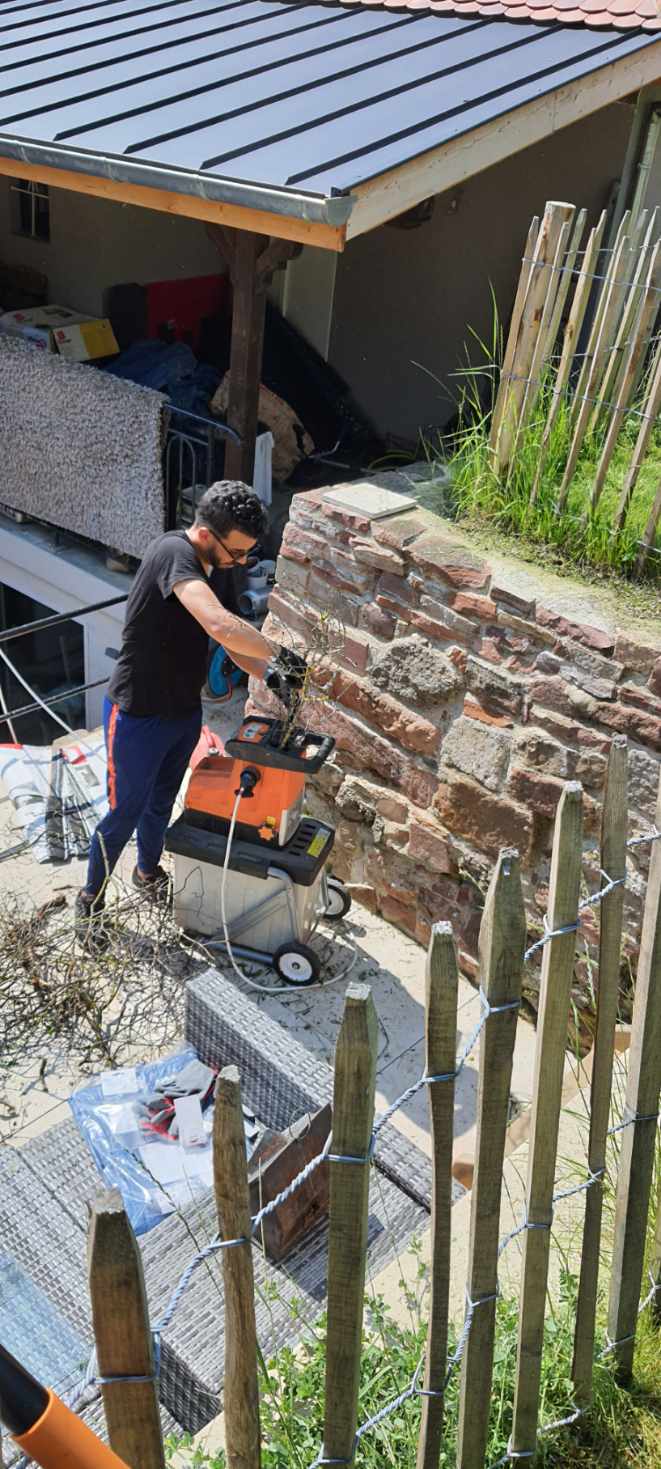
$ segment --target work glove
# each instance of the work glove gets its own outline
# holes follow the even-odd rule
[[[275,662],[282,671],[288,682],[293,689],[299,690],[303,688],[307,671],[306,660],[292,649],[285,646],[280,646]]]
[[[265,675],[265,682],[268,689],[276,695],[287,708],[291,707],[303,688],[305,680],[307,667],[305,659],[287,647],[280,647],[276,657],[267,668]]]

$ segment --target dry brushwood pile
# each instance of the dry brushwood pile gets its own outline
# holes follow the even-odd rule
[[[24,895],[7,894],[0,912],[0,950],[3,956],[0,978],[0,1094],[16,1074],[65,1063],[83,1074],[114,1066],[136,1050],[155,1056],[182,1034],[184,984],[202,958],[185,945],[168,909],[157,907],[114,882],[112,899],[106,904],[108,947],[101,955],[88,950],[75,938],[72,914],[62,894],[38,908],[31,908]]]

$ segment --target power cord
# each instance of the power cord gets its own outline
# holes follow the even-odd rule
[[[221,917],[225,948],[233,968],[239,977],[249,988],[263,994],[290,997],[298,993],[324,989],[345,979],[357,961],[357,951],[354,945],[350,945],[351,957],[348,963],[339,974],[325,981],[303,986],[273,985],[269,986],[263,985],[249,977],[236,961],[230,942],[226,911],[226,889],[230,858],[239,807],[245,791],[240,788],[237,793],[231,819],[221,877]],[[207,943],[204,947],[211,948],[213,944]]]

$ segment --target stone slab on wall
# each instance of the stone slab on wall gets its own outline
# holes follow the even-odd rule
[[[546,905],[554,818],[564,779],[579,779],[584,786],[585,878],[594,891],[599,885],[598,847],[602,793],[611,738],[617,733],[629,737],[630,830],[650,829],[661,765],[661,623],[628,623],[613,597],[501,556],[484,555],[458,527],[420,508],[382,520],[334,509],[315,491],[294,496],[281,551],[266,631],[272,638],[309,648],[328,612],[342,623],[341,643],[327,662],[323,703],[311,706],[305,717],[337,740],[336,754],[314,781],[313,808],[338,827],[334,867],[360,901],[426,945],[433,921],[452,921],[464,971],[475,977],[480,916],[495,857],[503,844],[520,848],[531,941],[540,935]],[[635,964],[649,849],[641,846],[630,854],[631,889],[625,901],[626,963]],[[596,932],[595,916],[588,911],[583,917],[575,999],[585,1007]],[[378,478],[382,485],[409,492],[411,470]],[[528,965],[525,996],[535,1010],[538,972]]]

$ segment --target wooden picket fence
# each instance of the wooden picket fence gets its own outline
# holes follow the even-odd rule
[[[593,1057],[587,1181],[577,1186],[585,1201],[572,1376],[578,1413],[591,1399],[602,1232],[602,1185],[607,1162],[627,847],[649,842],[650,859],[633,1014],[625,1113],[622,1117],[608,1316],[609,1349],[620,1381],[631,1378],[645,1256],[661,1076],[661,780],[654,833],[627,841],[627,748],[622,736],[612,742],[605,793],[599,863],[604,874],[600,906],[598,1005]],[[477,1143],[472,1194],[466,1316],[455,1363],[461,1375],[457,1469],[479,1469],[486,1461],[495,1341],[499,1224],[513,1057],[525,953],[526,927],[518,853],[508,849],[500,852],[486,899],[479,945],[484,1018],[480,1039]],[[513,1426],[508,1455],[533,1458],[536,1445],[561,1096],[578,922],[583,844],[581,786],[574,782],[565,785],[555,822],[545,939],[538,945],[543,951],[525,1216],[516,1232],[524,1237]],[[358,1440],[358,1400],[367,1246],[369,1163],[378,1122],[373,1121],[378,1026],[369,987],[353,983],[348,987],[336,1054],[330,1173],[330,1203],[324,1440],[317,1463],[353,1464]],[[90,1226],[90,1281],[99,1378],[113,1380],[102,1386],[111,1446],[134,1469],[164,1469],[153,1351],[140,1254],[116,1192],[98,1198]],[[442,1444],[451,1266],[452,1158],[458,971],[451,926],[437,924],[431,937],[426,980],[426,1068],[433,1166],[429,1323],[423,1374],[410,1387],[422,1396],[417,1469],[436,1469]],[[214,1173],[220,1238],[233,1244],[220,1250],[225,1298],[225,1432],[228,1469],[260,1469],[260,1424],[249,1196],[238,1072],[229,1066],[218,1077],[214,1123]],[[661,1214],[651,1264],[652,1279],[661,1284]],[[661,1325],[661,1302],[657,1293],[651,1307]]]
[[[492,421],[490,442],[498,475],[505,478],[545,386],[552,386],[535,479],[531,491],[531,504],[537,499],[554,427],[563,403],[569,406],[572,432],[556,505],[563,511],[586,437],[601,425],[605,435],[590,491],[590,513],[596,510],[627,414],[636,411],[641,426],[621,488],[614,519],[614,532],[619,533],[625,524],[640,471],[649,450],[661,407],[661,335],[657,329],[661,307],[661,239],[659,235],[659,209],[624,215],[612,246],[604,250],[605,211],[583,244],[587,213],[567,203],[549,202],[541,221],[535,216],[528,233]],[[661,480],[650,510],[640,547],[636,570],[642,570],[653,545],[661,514]],[[641,405],[633,407],[637,394]]]

